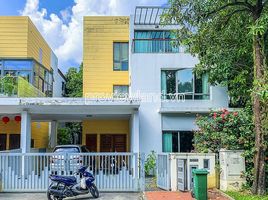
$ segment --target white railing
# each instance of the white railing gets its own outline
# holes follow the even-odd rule
[[[157,186],[162,189],[166,190],[170,190],[170,169],[169,154],[165,153],[161,153],[163,154],[158,154],[157,159]]]
[[[73,175],[81,165],[89,166],[88,169],[95,177],[95,183],[100,191],[139,191],[143,189],[144,183],[144,177],[141,173],[143,170],[140,160],[139,154],[135,153],[101,153],[71,154],[63,153],[65,154],[45,153],[29,153],[25,154],[17,153],[0,153],[0,179],[1,187],[3,192],[37,192],[46,191],[50,182],[49,177],[50,174],[65,175]]]

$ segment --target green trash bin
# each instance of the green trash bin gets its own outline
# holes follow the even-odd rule
[[[208,199],[207,190],[207,177],[208,171],[205,169],[195,169],[194,171],[193,169],[194,182],[194,186],[193,190],[195,199],[200,200],[206,200]]]

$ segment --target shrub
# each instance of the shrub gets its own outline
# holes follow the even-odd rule
[[[233,112],[224,109],[220,111],[211,112],[208,116],[198,116],[196,122],[199,128],[199,130],[195,132],[194,137],[194,143],[195,149],[199,152],[211,152],[218,153],[221,148],[232,150],[245,150],[244,154],[246,163],[246,170],[244,174],[246,178],[249,187],[252,183],[253,179],[253,165],[254,149],[255,139],[253,122],[251,110],[249,109],[245,109]]]
[[[146,160],[145,163],[144,167],[145,171],[145,175],[147,176],[151,175],[155,175],[156,163],[156,155],[155,151],[150,151],[152,152],[148,155]]]

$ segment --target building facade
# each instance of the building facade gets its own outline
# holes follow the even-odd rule
[[[29,17],[0,17],[0,98],[34,97],[53,97],[53,91],[57,91],[58,86],[53,83],[59,82],[58,76],[58,71],[57,58],[47,43],[37,29]],[[19,112],[18,114],[1,113],[0,130],[0,150],[10,150],[20,148],[21,117]],[[31,128],[32,132],[31,143],[31,148],[46,148],[49,142],[49,128],[50,126],[48,122],[35,121],[31,123]]]
[[[182,46],[174,45],[174,36],[172,31],[178,27],[173,24],[164,26],[160,26],[160,18],[163,8],[153,7],[137,7],[134,15],[127,17],[84,17],[84,60],[84,97],[90,98],[99,97],[109,94],[116,99],[127,97],[131,99],[140,98],[139,115],[139,133],[132,133],[138,140],[138,151],[148,153],[153,150],[157,152],[190,152],[194,149],[192,145],[193,133],[197,128],[195,124],[196,115],[205,115],[212,109],[228,108],[228,102],[227,88],[218,86],[210,86],[208,82],[208,76],[204,74],[200,76],[194,74],[193,69],[198,62],[198,58],[187,53]],[[114,135],[115,133],[128,135],[127,130],[129,119],[117,119],[113,116],[113,120],[101,119],[84,121],[83,132],[83,144],[94,147],[93,151],[117,151]],[[129,136],[126,140],[121,139],[119,143],[125,146],[124,150],[129,150],[128,145],[132,142]]]

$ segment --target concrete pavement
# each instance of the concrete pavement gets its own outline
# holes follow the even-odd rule
[[[0,193],[0,200],[47,200],[46,194],[44,193]],[[98,200],[142,200],[142,194],[140,193],[100,193],[100,198],[99,196]],[[79,200],[79,199],[83,200],[88,199],[88,200],[95,199],[90,195],[84,195],[86,196],[82,196],[71,198],[66,198],[66,200]]]

